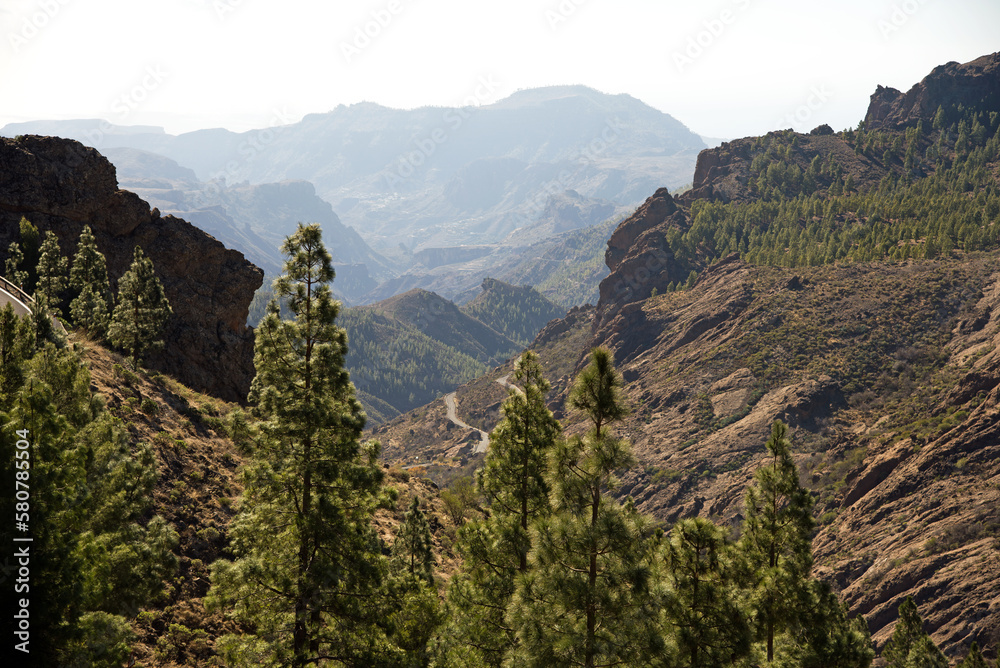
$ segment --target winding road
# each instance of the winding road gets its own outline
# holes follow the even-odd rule
[[[452,392],[444,396],[447,416],[450,421],[461,428],[477,431],[480,435],[480,441],[474,449],[475,454],[486,452],[489,446],[489,436],[487,432],[478,429],[460,420],[457,415],[457,411],[456,392]]]
[[[480,436],[480,441],[474,449],[474,454],[484,453],[488,450],[490,442],[488,433],[470,425],[461,420],[457,414],[457,392],[452,392],[444,396],[447,418],[454,424],[464,429],[472,430],[478,432]],[[522,390],[509,382],[509,374],[495,380],[496,382],[506,389],[511,389],[523,395]]]

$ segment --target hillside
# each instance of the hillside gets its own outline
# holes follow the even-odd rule
[[[138,640],[133,655],[136,664],[156,668],[211,665],[216,660],[215,638],[236,628],[218,612],[206,612],[203,601],[209,587],[209,568],[216,558],[232,558],[227,530],[237,510],[242,489],[239,472],[246,459],[238,431],[233,431],[231,418],[237,406],[191,390],[167,376],[123,371],[120,356],[89,340],[77,337],[73,342],[80,346],[91,375],[92,389],[103,398],[110,412],[127,424],[132,443],[147,442],[153,447],[158,475],[151,512],[163,516],[180,535],[175,552],[179,565],[161,599],[148,601],[132,624]],[[404,512],[414,494],[422,498],[432,526],[437,578],[444,583],[455,567],[454,542],[456,527],[433,485],[400,469],[387,470],[387,485],[399,492],[395,508],[378,511],[375,521],[379,537],[390,546]]]
[[[460,309],[453,303],[431,292],[417,289],[372,305],[373,310],[416,328],[424,334],[488,366],[495,366],[516,355],[524,346],[509,338],[489,324]]]
[[[347,330],[349,349],[346,364],[370,421],[378,423],[424,404],[485,372],[487,365],[425,334],[416,327],[384,314],[371,307],[356,307],[342,311],[337,323]]]
[[[510,338],[522,347],[527,346],[548,322],[565,314],[565,310],[548,300],[535,289],[529,286],[513,286],[494,279],[486,278],[482,284],[482,292],[474,299],[462,307],[463,312]]]
[[[518,228],[499,243],[488,245],[428,248],[400,259],[417,263],[395,278],[387,280],[364,297],[368,301],[378,301],[415,288],[427,289],[462,304],[478,295],[484,278],[495,278],[514,285],[533,285],[549,298],[567,308],[589,302],[596,303],[599,283],[608,273],[603,258],[605,245],[616,224],[631,212],[631,208],[619,206],[609,209],[597,201],[576,195],[556,194],[550,197],[544,209],[527,224]]]
[[[164,336],[167,346],[147,359],[149,366],[174,375],[190,386],[229,400],[244,401],[253,375],[253,333],[246,325],[249,305],[264,275],[238,251],[232,250],[183,219],[163,215],[135,194],[119,188],[114,166],[95,150],[71,140],[49,137],[26,136],[15,139],[0,139],[0,258],[7,259],[9,245],[18,235],[20,218],[26,217],[43,233],[51,231],[58,237],[63,256],[73,256],[83,226],[91,226],[99,249],[106,257],[112,290],[131,264],[136,244],[152,261],[174,312]]]
[[[761,459],[761,447],[775,418],[790,423],[800,477],[816,498],[815,573],[833,583],[855,614],[863,614],[880,649],[891,634],[900,601],[912,594],[929,631],[950,657],[962,656],[974,639],[994,658],[1000,638],[997,496],[1000,482],[995,427],[999,419],[1000,363],[994,351],[1000,331],[1000,108],[996,106],[1000,53],[968,63],[943,65],[903,96],[876,92],[867,123],[841,134],[822,126],[808,135],[786,132],[728,142],[700,154],[692,189],[677,198],[660,189],[610,235],[605,255],[608,270],[589,332],[572,317],[551,326],[582,333],[563,363],[577,372],[594,344],[610,347],[624,376],[631,415],[621,432],[633,442],[639,465],[623,474],[620,492],[663,523],[697,514],[734,527],[742,517],[743,489]],[[462,442],[438,439],[442,416],[434,404],[383,426],[388,454],[461,465]],[[458,390],[459,415],[482,429],[495,424],[504,368]],[[574,432],[574,415],[564,411],[566,380],[556,371],[550,405]],[[882,113],[887,98],[902,101]]]

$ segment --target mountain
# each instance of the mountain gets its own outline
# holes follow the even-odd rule
[[[97,151],[72,140],[28,135],[13,139],[0,138],[0,251],[6,259],[8,245],[17,238],[21,216],[27,217],[40,231],[56,233],[64,256],[73,256],[83,226],[91,226],[99,249],[105,255],[113,290],[132,262],[134,246],[139,245],[153,263],[174,312],[163,335],[166,345],[162,351],[147,356],[146,365],[171,374],[194,388],[232,401],[244,401],[253,375],[253,332],[245,325],[251,298],[262,282],[262,271],[237,253],[183,219],[163,215],[135,194],[119,188],[114,166]],[[177,172],[178,178],[186,178],[186,172]]]
[[[590,301],[596,301],[597,285],[607,274],[603,261],[603,247],[614,228],[614,222],[626,216],[629,211],[626,207],[609,205],[606,201],[583,197],[574,191],[552,194],[541,212],[527,224],[516,229],[501,242],[495,244],[426,248],[406,256],[415,264],[395,278],[386,281],[365,296],[365,302],[379,301],[413,288],[430,290],[462,304],[478,294],[483,280],[491,276],[510,283],[534,285],[567,308]]]
[[[503,362],[519,352],[524,347],[503,334],[484,320],[474,317],[439,295],[420,289],[415,289],[401,295],[377,303],[372,306],[374,310],[396,320],[412,326],[428,336],[486,365],[494,366]]]
[[[662,185],[673,187],[687,182],[698,151],[706,145],[677,120],[627,95],[607,95],[580,85],[520,91],[494,104],[477,107],[429,107],[400,111],[369,103],[341,106],[325,114],[310,114],[295,124],[276,117],[275,126],[239,134],[216,128],[175,136],[160,132],[117,132],[108,123],[46,122],[7,125],[0,133],[10,135],[41,131],[72,137],[103,149],[129,147],[164,155],[192,169],[202,181],[266,183],[305,179],[315,184],[319,196],[332,204],[347,225],[361,232],[367,242],[383,254],[402,245],[409,250],[465,244],[497,243],[538,216],[552,193],[573,190],[583,196],[622,205],[638,204],[647,193]]]
[[[994,658],[1000,637],[1000,561],[997,557],[1000,443],[1000,185],[1000,53],[968,63],[942,65],[905,95],[876,91],[864,123],[840,134],[823,125],[807,135],[786,131],[727,142],[699,154],[692,189],[675,198],[660,188],[610,234],[605,253],[607,268],[596,309],[579,309],[545,327],[533,344],[553,385],[549,404],[571,434],[581,430],[580,417],[565,409],[569,383],[594,345],[608,346],[623,374],[631,415],[620,431],[632,441],[639,465],[621,473],[619,493],[664,524],[697,514],[730,527],[740,526],[745,485],[763,459],[763,445],[775,418],[789,423],[800,479],[816,500],[815,574],[830,582],[855,614],[863,615],[880,650],[891,635],[901,601],[912,595],[931,637],[952,657],[963,655],[974,640]],[[470,467],[476,459],[467,432],[448,430],[444,407],[437,402],[377,428],[386,456]],[[505,391],[498,382],[513,368],[508,364],[458,389],[459,417],[480,430],[493,427]]]
[[[312,184],[301,180],[253,185],[243,184],[228,186],[219,181],[208,183],[200,181],[193,171],[164,156],[132,148],[105,148],[106,157],[115,165],[121,186],[135,192],[163,213],[182,216],[232,248],[237,249],[271,276],[280,273],[283,260],[279,249],[285,238],[293,232],[298,222],[320,222],[339,277],[334,287],[338,295],[350,302],[357,302],[380,281],[395,275],[389,261],[372,250],[353,229],[343,224],[328,203],[318,197]]]
[[[565,315],[565,310],[547,299],[531,286],[513,286],[494,279],[487,278],[483,281],[481,294],[462,307],[462,311],[508,337],[523,347],[528,345],[542,328],[550,321]]]
[[[349,351],[346,363],[372,424],[380,424],[451,391],[516,356],[546,323],[565,314],[565,310],[551,303],[531,288],[517,288],[492,279],[486,279],[480,296],[462,308],[434,293],[418,288],[371,305],[343,309],[338,322],[348,333]]]
[[[484,373],[488,367],[473,357],[427,335],[416,326],[397,319],[371,306],[347,308],[338,317],[338,324],[347,330],[349,347],[346,363],[360,400],[372,424],[378,424],[427,403]]]

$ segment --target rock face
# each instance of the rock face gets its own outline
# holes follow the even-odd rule
[[[728,142],[700,154],[692,189],[677,198],[659,190],[611,235],[605,258],[611,274],[603,281],[589,338],[574,340],[576,360],[567,338],[557,347],[543,331],[534,347],[553,384],[550,405],[570,435],[585,428],[574,411],[564,411],[569,385],[567,367],[580,371],[592,346],[605,345],[613,352],[631,412],[615,432],[631,440],[638,465],[620,474],[619,494],[632,496],[638,508],[666,524],[696,514],[737,530],[742,520],[745,488],[764,459],[764,445],[774,419],[788,423],[801,482],[815,498],[814,573],[834,585],[855,615],[863,615],[880,650],[891,635],[901,601],[912,595],[933,638],[951,658],[962,656],[974,640],[994,659],[1000,642],[1000,348],[1000,252],[957,252],[934,260],[835,264],[790,270],[747,265],[734,255],[707,265],[711,252],[688,252],[700,273],[692,289],[664,293],[664,284],[688,277],[668,249],[673,229],[690,229],[694,201],[751,202],[758,196],[753,165],[777,160],[804,170],[815,157],[838,165],[861,193],[891,173],[902,174],[901,165],[871,157],[822,125],[809,135],[786,132]],[[939,68],[906,95],[883,87],[874,96],[868,120],[891,135],[916,119],[932,117],[938,106],[972,102],[985,111],[1000,109],[996,91],[997,55]],[[436,442],[416,432],[431,412],[399,418],[390,434],[403,457],[419,441],[421,461],[436,459]],[[480,380],[458,391],[464,414],[485,416],[476,426],[488,430],[496,421],[497,394],[470,391]],[[817,177],[815,192],[823,202],[832,182]],[[570,318],[549,325],[547,332],[572,331]],[[760,194],[780,200],[781,192]]]
[[[591,345],[608,345],[624,378],[630,416],[614,430],[631,440],[639,465],[621,474],[620,494],[633,496],[638,508],[666,524],[697,514],[736,529],[742,520],[745,488],[765,457],[764,443],[776,418],[789,425],[801,481],[816,499],[815,574],[835,585],[854,614],[863,614],[879,648],[891,635],[899,602],[912,594],[928,630],[950,656],[961,656],[974,639],[982,647],[997,648],[1000,628],[1000,351],[1000,252],[972,257],[897,265],[867,264],[790,270],[748,266],[733,256],[706,268],[693,288],[622,305],[593,335],[572,341],[579,361],[567,363],[567,337],[594,311],[578,310],[542,330],[533,346],[553,383],[550,405],[571,435],[584,427],[575,413],[564,409],[572,375],[565,369],[581,366]],[[438,461],[472,450],[466,434],[448,433],[442,406],[432,405],[397,419],[377,436],[386,444],[387,457],[406,463]],[[509,364],[458,391],[461,416],[475,416],[478,428],[493,428],[502,396],[494,379],[511,372]]]
[[[50,137],[26,136],[15,139],[0,138],[0,249],[5,251],[9,243],[17,238],[18,222],[23,215],[41,230],[55,232],[65,255],[72,257],[82,227],[89,224],[107,261],[113,290],[130,265],[134,246],[139,245],[153,262],[174,312],[164,335],[165,349],[147,358],[148,365],[168,373],[196,389],[233,401],[244,401],[253,375],[253,332],[245,324],[250,301],[263,279],[262,271],[244,259],[241,253],[226,249],[221,243],[180,218],[163,217],[135,194],[118,189],[115,168],[95,150],[71,140]]]
[[[654,289],[662,293],[671,282],[675,283],[686,280],[690,267],[678,264],[666,238],[666,232],[671,228],[686,229],[689,224],[686,212],[679,208],[666,188],[660,188],[631,216],[620,224],[609,240],[604,260],[612,273],[600,283],[600,305],[597,324],[605,322],[623,305],[648,297]]]
[[[965,106],[983,106],[994,109],[1000,108],[1000,51],[963,64],[953,62],[937,67],[921,81],[904,94],[895,89],[879,86],[872,96],[865,120],[866,129],[896,129],[915,124],[919,119],[930,124],[939,106],[947,108],[961,104]]]

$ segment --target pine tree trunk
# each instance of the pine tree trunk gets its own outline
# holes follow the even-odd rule
[[[309,557],[311,549],[310,536],[303,534],[299,536],[298,571],[298,581],[294,636],[294,652],[295,668],[304,668],[308,662],[308,649],[316,643],[310,636],[307,620],[311,617],[309,607]],[[308,435],[303,441],[302,463],[303,469],[301,517],[306,521],[311,513],[311,492],[312,482],[311,459],[312,438]],[[311,371],[312,331],[306,330],[306,348],[304,356],[304,390],[308,404],[311,391]],[[305,311],[307,323],[311,323],[310,313],[311,309],[312,281],[307,279]]]
[[[594,650],[596,630],[596,604],[594,598],[594,591],[596,587],[597,575],[597,546],[592,542],[590,549],[589,571],[588,578],[587,623],[587,631],[585,657],[585,668],[594,668]],[[594,494],[592,509],[591,528],[596,527],[598,518],[600,499],[600,488]]]

